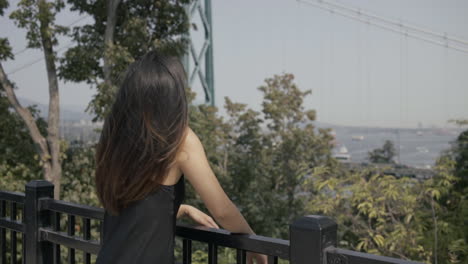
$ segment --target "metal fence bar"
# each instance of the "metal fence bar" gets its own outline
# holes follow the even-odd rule
[[[66,232],[60,232],[54,231],[50,228],[40,228],[39,230],[43,239],[43,240],[62,245],[66,247],[72,248],[83,251],[93,254],[98,254],[101,246],[99,242],[94,240],[84,240],[83,238],[74,236],[74,237],[69,236]]]
[[[0,191],[0,200],[9,201],[14,202],[20,204],[24,204],[25,198],[25,194],[23,193],[8,191],[2,191],[4,190]]]
[[[2,264],[6,264],[6,239],[6,229],[2,227],[0,227],[0,263]],[[6,201],[2,200],[1,202],[0,200],[0,216],[1,218],[5,218],[6,216]]]
[[[278,257],[276,256],[268,256],[268,264],[278,264]]]
[[[246,252],[245,250],[237,249],[236,259],[236,263],[239,264],[245,264],[247,263]]]
[[[13,220],[9,218],[11,217],[3,217],[1,218],[0,219],[0,226],[3,228],[16,231],[16,232],[20,232],[24,233],[24,228],[25,230],[24,224],[17,220]]]
[[[54,243],[53,248],[53,263],[56,264],[60,264],[61,258],[61,253],[60,244]],[[52,215],[52,227],[54,231],[60,231],[60,213],[58,212],[54,212]]]
[[[104,239],[104,228],[103,221],[100,221],[99,227],[100,233],[99,231],[100,236],[99,240],[100,239],[99,243],[102,244]]]
[[[336,263],[359,264],[420,264],[420,262],[416,262],[400,259],[387,257],[385,256],[380,256],[349,250],[332,247],[330,247],[325,250],[326,258],[329,263]]]
[[[208,246],[208,263],[211,264],[217,264],[218,260],[217,262],[218,253],[217,255],[217,245],[213,243],[209,243]]]
[[[192,262],[192,240],[188,239],[183,239],[182,242],[182,263],[185,264],[191,264]]]
[[[68,217],[67,228],[67,234],[69,237],[73,237],[75,234],[75,216],[70,214],[66,217]],[[75,249],[71,247],[69,247],[68,250],[68,263],[71,264],[75,264]]]
[[[83,239],[88,240],[88,242],[91,238],[90,225],[90,219],[88,218],[82,218],[83,220]],[[90,253],[86,252],[83,252],[83,257],[84,261],[86,264],[90,264],[91,262],[91,257]]]
[[[202,227],[194,227],[183,224],[178,224],[176,230],[176,235],[182,238],[185,238],[206,243],[213,243],[219,246],[252,251],[268,255],[274,255],[284,259],[289,259],[289,241],[285,240],[256,235],[240,234],[233,234],[227,230],[206,228]]]
[[[183,239],[183,264],[191,264],[192,258],[192,241],[188,239]]]
[[[26,237],[25,232],[22,232],[22,264],[25,264],[26,262],[26,249],[24,245],[25,245]],[[22,207],[21,221],[23,224],[23,229],[24,227],[25,217],[24,204],[23,202]]]
[[[17,264],[17,233],[14,229],[10,230],[10,246],[11,264]],[[16,221],[17,213],[17,206],[15,202],[10,202],[10,219]]]
[[[104,209],[86,205],[77,204],[69,202],[44,198],[41,200],[42,208],[47,210],[64,213],[82,217],[90,218],[100,220],[104,220]]]

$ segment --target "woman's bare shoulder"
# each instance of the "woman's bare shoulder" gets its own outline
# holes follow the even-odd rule
[[[186,161],[190,158],[190,155],[204,149],[201,142],[199,138],[195,133],[189,126],[188,128],[187,135],[182,143],[180,151],[177,158],[178,162],[178,163]]]

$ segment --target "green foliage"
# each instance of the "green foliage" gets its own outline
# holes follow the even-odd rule
[[[366,252],[430,262],[437,258],[438,263],[468,263],[468,204],[467,199],[468,151],[468,130],[461,134],[450,151],[438,160],[435,177],[425,181],[384,175],[371,169],[358,172],[349,172],[340,167],[331,156],[331,137],[328,129],[316,129],[314,125],[316,112],[303,107],[304,98],[312,91],[301,91],[294,82],[293,74],[281,74],[267,79],[259,89],[263,93],[262,111],[258,112],[225,98],[226,119],[220,116],[214,106],[190,105],[190,125],[202,141],[212,167],[229,196],[238,207],[258,234],[269,236],[288,238],[288,223],[297,216],[313,213],[330,216],[338,222],[340,246]],[[188,31],[188,21],[183,7],[189,0],[122,1],[118,7],[113,46],[105,47],[104,38],[107,16],[106,1],[88,1],[70,0],[71,10],[92,16],[94,23],[69,29],[54,23],[55,15],[65,6],[63,1],[21,0],[11,17],[19,27],[27,30],[28,47],[41,48],[41,33],[51,37],[53,46],[57,44],[57,36],[67,33],[77,45],[65,51],[64,57],[59,59],[59,75],[64,81],[85,82],[96,87],[98,91],[88,107],[100,119],[105,116],[112,102],[119,74],[136,58],[155,48],[178,55],[182,55],[186,42],[180,37]],[[42,178],[34,145],[22,121],[9,105],[2,93],[0,100],[0,189],[24,191],[24,184],[30,180]],[[62,142],[62,157],[63,167],[62,186],[64,200],[100,207],[94,189],[94,147]],[[387,140],[383,147],[369,153],[370,161],[378,163],[391,163],[395,154],[393,143]],[[0,38],[0,60],[14,59],[7,39]],[[201,201],[188,184],[186,203],[203,208]],[[103,57],[110,58],[112,83],[104,83]],[[194,247],[194,263],[206,263],[207,254]],[[228,263],[235,258],[233,251],[225,251],[220,258],[222,263]],[[43,135],[46,134],[45,123],[31,107]],[[8,1],[0,0],[0,16],[8,5]],[[468,124],[467,120],[459,120],[458,125]],[[189,91],[188,95],[191,102],[195,95]]]
[[[447,122],[452,123],[454,123],[460,126],[464,126],[468,125],[468,119],[452,119]]]
[[[456,163],[455,168],[455,175],[460,178],[460,182],[457,186],[458,191],[467,192],[468,184],[468,129],[462,132],[452,144],[451,150],[449,154]]]
[[[226,191],[258,234],[275,237],[288,238],[288,223],[297,216],[313,213],[330,216],[339,223],[339,247],[400,258],[431,262],[437,257],[438,263],[466,263],[468,259],[467,229],[468,205],[465,191],[458,186],[464,180],[457,172],[465,160],[462,132],[452,149],[438,159],[435,169],[436,176],[425,181],[409,178],[398,178],[380,173],[372,168],[357,172],[346,171],[331,156],[331,137],[328,130],[316,130],[313,125],[315,113],[302,107],[303,100],[310,92],[303,92],[294,84],[292,75],[282,74],[265,80],[265,85],[259,88],[264,96],[262,112],[257,112],[244,105],[225,98],[226,119],[219,116],[216,108],[205,105],[190,105],[190,125],[202,140],[211,165]],[[94,147],[73,142],[62,146],[63,177],[62,182],[64,200],[100,207],[94,189]],[[21,163],[8,164],[6,151],[0,155],[4,159],[0,166],[0,189],[23,191],[24,185],[33,174],[28,166]],[[188,184],[186,203],[203,208],[201,201]],[[206,263],[206,250],[201,246],[194,246],[194,263]],[[235,252],[222,249],[219,255],[221,263],[228,263],[235,258]],[[19,136],[9,131],[5,130],[5,137]],[[16,123],[11,120],[1,127],[7,128]],[[188,97],[191,102],[195,95],[188,90]],[[12,111],[3,111],[6,120]],[[29,148],[22,151],[33,153]],[[175,255],[180,257],[180,249]]]
[[[313,194],[308,205],[310,212],[329,216],[335,219],[339,226],[339,244],[350,249],[400,258],[429,262],[437,258],[438,263],[464,263],[468,261],[467,254],[467,239],[468,231],[464,222],[468,219],[466,194],[454,193],[455,187],[460,179],[453,174],[456,161],[442,155],[437,162],[435,169],[436,174],[433,178],[423,181],[410,178],[397,178],[393,176],[383,174],[374,169],[336,174],[325,168],[317,167],[306,184]]]
[[[218,117],[216,108],[204,105],[194,106],[190,109],[190,125],[202,141],[213,169],[230,197],[239,208],[258,234],[286,238],[288,234],[288,223],[304,213],[304,196],[299,195],[302,191],[301,185],[312,168],[319,165],[327,167],[337,163],[331,157],[331,137],[328,130],[316,130],[313,125],[316,112],[303,108],[303,100],[311,91],[302,92],[293,81],[295,77],[291,74],[284,74],[265,79],[265,85],[258,88],[264,95],[262,114],[251,109],[244,104],[235,103],[226,97],[225,106],[228,117],[226,121]],[[201,206],[194,195],[192,201]]]
[[[21,0],[17,5],[18,9],[11,13],[10,16],[18,27],[26,29],[27,33],[26,32],[27,46],[29,48],[43,48],[42,45],[41,31],[43,31],[44,35],[50,37],[53,45],[58,45],[58,35],[63,35],[68,32],[68,28],[54,23],[56,16],[64,6],[64,2],[60,0],[49,2],[42,0],[37,1],[33,0]]]
[[[100,205],[95,190],[94,176],[95,162],[95,146],[87,146],[79,142],[72,142],[72,146],[65,146],[66,150],[64,154],[64,158],[62,162],[63,166],[62,187],[64,200],[77,203],[100,207]]]
[[[0,86],[0,168],[1,188],[11,190],[20,191],[24,191],[24,184],[30,180],[42,178],[43,171],[39,165],[39,158],[36,152],[36,147],[30,136],[27,128],[25,124],[18,114],[11,107],[3,91]],[[31,106],[29,109],[36,121],[38,127],[42,133],[47,134],[45,120],[39,117],[39,112],[35,106]]]
[[[157,49],[177,55],[183,54],[187,43],[182,37],[188,30],[188,20],[183,6],[190,0],[184,0],[128,1],[121,1],[117,9],[116,15],[117,19],[114,31],[113,44],[106,48],[104,44],[104,37],[106,29],[107,14],[106,1],[85,2],[78,0],[67,1],[71,6],[71,10],[90,15],[94,20],[94,24],[74,27],[69,35],[78,44],[66,51],[59,68],[61,78],[67,81],[80,82],[84,81],[96,87],[97,93],[87,108],[96,114],[95,120],[101,120],[108,112],[116,91],[116,83],[120,75],[133,60],[141,56],[151,49]],[[111,69],[111,83],[104,83],[104,74],[102,66],[103,57],[109,58]]]
[[[3,16],[4,14],[4,9],[8,8],[9,5],[8,0],[0,0],[0,16]]]
[[[14,57],[11,51],[11,47],[9,43],[8,39],[4,38],[0,38],[0,61],[6,60],[9,59],[13,59]]]
[[[3,161],[0,164],[0,190],[4,190],[20,192],[24,192],[24,187],[27,182],[33,179],[35,179],[33,171],[27,166],[21,163],[18,163],[14,165],[10,165]]]
[[[386,140],[382,148],[379,148],[372,151],[368,153],[368,159],[373,163],[394,163],[395,149],[393,142],[389,140]]]
[[[0,161],[3,161],[10,165],[14,165],[19,161],[32,169],[38,169],[38,159],[35,150],[35,146],[30,136],[27,128],[23,121],[10,105],[5,96],[0,95]],[[36,120],[36,123],[41,131],[46,134],[46,124],[45,120],[39,117],[39,111],[34,106],[28,107]]]

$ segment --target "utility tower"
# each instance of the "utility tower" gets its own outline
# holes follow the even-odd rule
[[[193,0],[188,4],[186,6],[186,11],[189,19],[190,27],[192,29],[192,24],[197,15],[201,21],[204,39],[200,49],[196,50],[194,43],[194,37],[190,32],[190,28],[188,33],[185,37],[188,41],[188,48],[186,54],[184,55],[183,62],[185,69],[188,75],[188,83],[191,88],[194,84],[197,77],[205,93],[205,103],[215,106],[214,74],[213,59],[213,50],[211,4],[211,0]]]

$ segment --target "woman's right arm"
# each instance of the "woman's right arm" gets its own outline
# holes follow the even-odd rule
[[[209,165],[203,146],[196,134],[189,128],[178,159],[178,164],[183,173],[195,190],[200,196],[210,213],[223,228],[232,232],[241,233],[254,234],[254,232],[232,201],[228,197],[220,185],[217,179]]]
[[[197,135],[188,127],[188,134],[183,144],[181,152],[178,158],[178,164],[180,169],[199,195],[208,209],[210,213],[223,228],[233,232],[240,233],[255,234],[250,226],[234,204],[228,197],[220,185],[216,177],[210,167],[203,147]],[[262,254],[247,252],[247,263],[251,264],[255,258],[257,264],[267,264],[267,256]]]

